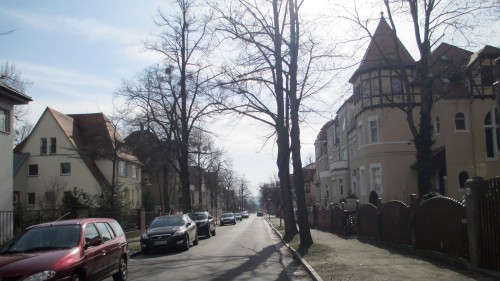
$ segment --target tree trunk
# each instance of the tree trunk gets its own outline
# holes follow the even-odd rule
[[[278,152],[277,162],[280,185],[284,210],[285,230],[285,236],[293,236],[298,233],[293,212],[293,205],[291,196],[289,174],[289,136],[286,125],[287,121],[285,118],[285,110],[289,110],[285,106],[285,101],[283,85],[282,49],[281,48],[282,40],[280,28],[279,13],[277,0],[273,0],[274,32],[274,51],[276,78],[276,83],[274,83],[275,91],[276,95],[277,109],[276,127]]]
[[[299,25],[297,11],[297,7],[294,0],[289,0],[290,22],[290,57],[290,85],[289,94],[290,106],[291,128],[290,135],[294,182],[297,205],[297,214],[300,236],[300,246],[307,246],[312,244],[313,242],[308,221],[307,206],[305,195],[301,156],[299,116],[300,101],[297,97],[297,80],[299,37]]]

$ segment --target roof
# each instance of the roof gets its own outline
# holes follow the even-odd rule
[[[322,141],[320,140],[326,141],[327,139],[327,132],[328,128],[330,128],[333,124],[334,120],[331,120],[324,124],[317,136],[316,141]]]
[[[26,104],[33,100],[28,96],[6,85],[4,82],[0,81],[0,97],[4,98],[10,101],[12,104],[17,105]]]
[[[29,158],[30,154],[28,153],[14,153],[13,162],[13,175],[15,176],[27,159]]]
[[[475,53],[470,56],[470,59],[467,65],[467,68],[471,67],[476,61],[483,57],[500,57],[500,48],[498,48],[488,45],[487,45]]]
[[[468,51],[446,43],[441,43],[431,54],[429,57],[429,64],[430,72],[435,79],[434,82],[434,86],[441,95],[446,98],[464,98],[469,96],[468,88],[463,84],[462,73],[472,53],[473,52]]]
[[[415,61],[401,42],[398,37],[394,38],[394,33],[385,19],[382,16],[374,33],[363,58],[358,68],[349,80],[352,83],[359,74],[361,72],[376,68],[382,68],[393,67],[398,64],[398,52],[403,65],[412,66],[414,65]]]

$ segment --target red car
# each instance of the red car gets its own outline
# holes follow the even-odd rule
[[[69,280],[73,281],[92,280],[101,280],[110,276],[116,281],[123,281],[127,279],[127,266],[129,258],[128,244],[124,233],[118,222],[112,219],[102,218],[84,218],[86,219],[63,220],[31,226],[9,243],[0,253],[0,280]]]

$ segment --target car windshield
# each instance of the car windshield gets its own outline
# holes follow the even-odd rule
[[[231,217],[234,215],[231,213],[226,213],[221,216],[223,217]]]
[[[150,228],[164,227],[173,226],[180,226],[184,225],[184,219],[183,221],[182,217],[174,216],[166,216],[168,217],[159,218],[155,219],[151,224]]]
[[[203,220],[208,218],[206,217],[208,217],[206,213],[192,213],[188,215],[190,216],[189,217],[193,220]]]
[[[47,250],[61,249],[72,248],[79,245],[81,232],[81,225],[57,225],[55,226],[50,226],[39,228],[33,228],[28,230],[11,243],[7,249],[2,253],[32,252]]]

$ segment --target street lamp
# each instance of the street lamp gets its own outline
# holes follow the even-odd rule
[[[271,199],[268,198],[267,201],[268,199],[268,209],[267,207],[268,211],[267,209],[268,213],[268,218],[270,221],[270,203]]]

